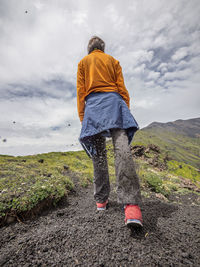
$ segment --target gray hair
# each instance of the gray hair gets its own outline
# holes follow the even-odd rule
[[[89,41],[87,49],[88,50],[88,54],[90,54],[95,48],[100,50],[104,52],[105,47],[105,43],[102,39],[97,36],[93,36]]]

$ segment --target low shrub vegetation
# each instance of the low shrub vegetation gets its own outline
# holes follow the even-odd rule
[[[168,162],[168,168],[169,172],[178,176],[179,176],[190,179],[191,180],[194,182],[200,181],[200,173],[197,169],[190,165],[180,162],[173,160],[172,160]]]
[[[31,209],[35,206],[41,201],[47,198],[51,198],[55,204],[73,188],[73,183],[69,177],[63,174],[63,168],[62,163],[58,162],[52,166],[51,161],[48,160],[48,156],[42,155],[43,164],[39,162],[41,156],[15,157],[5,157],[0,156],[0,216],[4,216],[6,211],[17,212],[25,211]]]

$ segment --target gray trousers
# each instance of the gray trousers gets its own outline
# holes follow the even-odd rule
[[[121,129],[112,129],[111,134],[114,148],[115,162],[115,172],[116,176],[117,192],[118,202],[122,204],[135,204],[139,205],[141,202],[141,197],[139,181],[138,176],[137,176],[130,147],[128,144],[128,138],[125,130]],[[108,199],[110,191],[109,175],[108,170],[107,158],[105,137],[103,137],[99,134],[94,136],[94,143],[98,154],[92,157],[94,172],[94,197],[96,202],[103,203]]]

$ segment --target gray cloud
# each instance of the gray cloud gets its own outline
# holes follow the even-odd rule
[[[40,80],[39,83],[33,83],[35,84],[27,83],[9,83],[4,87],[1,88],[1,92],[0,99],[4,99],[5,98],[7,99],[12,98],[10,99],[16,98],[25,97],[29,98],[36,97],[43,99],[51,97],[51,98],[66,99],[71,98],[76,96],[76,90],[75,85],[70,82],[67,81],[61,77],[56,77],[58,78],[53,78],[49,80]]]

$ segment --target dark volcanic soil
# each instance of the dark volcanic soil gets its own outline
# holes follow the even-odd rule
[[[115,191],[111,192],[109,209],[104,212],[97,212],[94,200],[92,187],[85,189],[78,188],[77,193],[70,195],[66,206],[55,210],[32,221],[26,221],[24,224],[18,223],[7,226],[0,229],[0,266],[108,266],[196,266],[200,266],[200,206],[181,204],[172,204],[166,203],[153,199],[144,199],[142,208],[144,221],[144,230],[139,233],[131,232],[124,224],[124,215],[121,208],[116,202]]]

